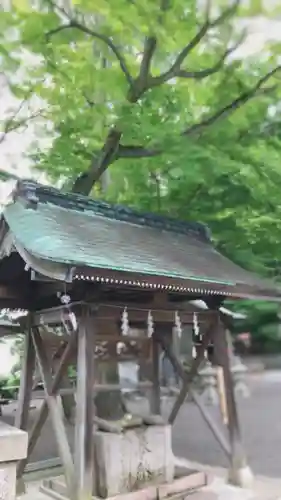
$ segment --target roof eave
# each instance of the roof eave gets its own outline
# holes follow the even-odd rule
[[[242,298],[281,302],[281,289],[263,289],[244,284],[225,284],[212,282],[202,279],[191,279],[169,276],[160,276],[129,272],[130,271],[119,271],[81,266],[76,267],[69,263],[61,263],[53,261],[49,259],[44,259],[31,253],[26,249],[15,239],[13,241],[14,247],[28,267],[46,278],[63,282],[82,281],[93,282],[111,286],[132,287],[144,290],[164,290],[167,292],[191,295],[198,297],[202,297],[208,295],[215,295],[232,298]]]

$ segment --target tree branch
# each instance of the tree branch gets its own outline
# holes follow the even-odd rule
[[[150,178],[155,184],[156,191],[157,209],[160,213],[162,207],[161,200],[161,180],[158,175],[154,172],[150,171],[149,174]]]
[[[158,156],[165,152],[165,148],[159,145],[151,148],[147,148],[140,145],[126,145],[120,144],[123,131],[116,126],[110,129],[103,148],[100,152],[94,154],[88,171],[79,176],[73,187],[73,191],[88,195],[95,183],[112,163],[120,158],[146,158]],[[275,87],[264,87],[265,83],[280,70],[281,66],[278,66],[259,80],[254,86],[244,91],[234,100],[211,115],[192,125],[181,133],[182,138],[195,134],[200,136],[203,131],[218,121],[230,115],[257,95],[271,92]],[[213,21],[209,21],[209,6],[206,22],[192,40],[180,53],[168,72],[173,72],[173,76],[177,75],[190,78],[202,78],[219,70],[228,55],[236,49],[238,45],[226,50],[214,67],[195,72],[188,72],[180,67],[188,54],[201,40],[210,28],[218,25],[223,22],[235,12],[241,0],[236,0],[232,5]],[[129,102],[136,102],[142,93],[151,86],[152,77],[147,81],[150,71],[150,65],[156,45],[156,40],[149,36],[146,40],[141,64],[139,77],[142,76],[142,86],[136,87],[138,79],[134,80],[129,73],[127,79],[130,85],[128,96]],[[63,25],[49,33],[49,36],[67,28],[77,28],[90,35],[98,38],[108,44],[108,39],[112,43],[111,39],[97,33],[75,21],[71,20],[68,25]],[[159,85],[163,82],[158,79],[167,77],[167,72],[157,77]],[[124,73],[124,66],[121,60],[120,66]],[[117,58],[120,58],[118,49]]]
[[[23,108],[24,104],[27,102],[28,98],[24,98],[21,102],[19,106],[12,116],[7,119],[5,123],[4,128],[0,135],[0,145],[4,142],[6,138],[9,133],[14,131],[25,125],[31,120],[38,117],[38,116],[42,115],[43,109],[41,109],[35,112],[29,116],[28,117],[16,120],[17,117],[20,112]]]
[[[122,134],[116,127],[112,127],[107,136],[106,140],[102,149],[97,155],[93,155],[92,161],[89,170],[78,177],[73,186],[72,191],[80,194],[89,195],[93,186],[100,178],[107,169],[112,162],[117,158],[118,149],[120,141]]]
[[[119,63],[121,69],[130,87],[132,87],[134,83],[133,77],[131,75],[124,57],[122,53],[114,43],[111,38],[103,34],[91,29],[75,20],[71,19],[67,24],[63,24],[51,30],[46,33],[46,38],[48,42],[51,37],[65,30],[70,29],[76,29],[81,31],[88,35],[101,41],[108,46],[116,57]]]
[[[153,55],[156,49],[157,42],[156,37],[152,36],[148,37],[146,37],[144,44],[143,56],[141,61],[139,74],[138,78],[140,82],[145,84],[147,82],[147,78],[150,72],[150,67]]]
[[[162,147],[147,148],[140,145],[126,145],[120,144],[122,133],[115,128],[110,130],[104,146],[99,156],[95,156],[91,164],[89,171],[83,174],[78,178],[73,187],[73,191],[88,195],[93,185],[107,169],[109,165],[118,159],[146,158],[150,158],[161,155],[165,153],[165,149]],[[267,87],[263,88],[263,86],[271,77],[275,75],[281,70],[281,66],[278,66],[259,80],[253,87],[244,92],[230,103],[202,121],[195,124],[181,133],[182,137],[197,134],[199,135],[205,130],[221,119],[225,118],[234,112],[253,98],[259,95],[263,95],[275,89],[275,86]]]
[[[46,58],[46,65],[48,66],[55,71],[65,78],[73,87],[74,85],[71,78],[70,77],[67,73],[59,68],[58,67],[56,63],[52,61],[51,60],[50,58]],[[93,108],[95,106],[95,102],[88,97],[87,94],[82,91],[81,94],[86,102],[90,108]]]
[[[196,186],[195,186],[193,190],[188,194],[186,202],[186,206],[190,209],[194,200],[198,199],[199,195],[202,197],[203,191],[206,186],[204,183],[200,183]]]
[[[241,143],[245,143],[249,139],[255,138],[259,140],[260,139],[266,139],[270,144],[271,137],[275,135],[279,132],[280,137],[281,139],[281,123],[277,121],[274,121],[270,123],[262,124],[259,122],[252,124],[250,128],[240,130],[237,139]]]
[[[130,158],[145,158],[153,157],[158,155],[162,153],[161,149],[146,149],[145,147],[132,145],[124,145],[120,144],[118,149],[117,156],[118,159],[125,158],[123,159]]]
[[[0,144],[2,144],[6,138],[7,134],[12,131],[17,129],[18,128],[18,124],[17,124],[13,121],[17,118],[16,117],[20,112],[23,108],[24,105],[27,101],[30,96],[29,94],[28,97],[24,98],[17,109],[10,118],[7,119],[5,123],[3,132],[1,133],[0,140]]]
[[[190,71],[182,69],[175,71],[172,75],[168,72],[165,73],[157,77],[151,78],[151,86],[157,86],[162,84],[175,77],[190,79],[203,79],[218,72],[223,67],[224,63],[229,55],[230,55],[241,45],[242,41],[240,38],[239,41],[232,47],[228,49],[224,52],[219,60],[211,67],[205,69],[199,70]]]
[[[223,118],[227,117],[249,101],[250,100],[259,94],[265,94],[271,92],[276,88],[275,86],[267,87],[263,88],[263,86],[270,78],[276,74],[281,71],[281,66],[278,66],[264,76],[251,88],[247,90],[227,105],[221,108],[210,116],[186,129],[182,134],[184,136],[189,136],[195,133],[200,133],[204,129],[212,125]]]
[[[212,21],[210,19],[210,4],[208,1],[206,12],[206,21],[190,42],[185,46],[177,56],[175,61],[167,71],[152,79],[152,85],[155,86],[166,82],[175,77],[194,78],[203,78],[212,74],[220,69],[227,56],[239,46],[237,45],[231,49],[226,50],[222,57],[214,67],[204,70],[196,72],[194,71],[189,72],[182,69],[182,65],[185,61],[188,55],[203,39],[210,29],[224,23],[229,18],[233,16],[239,7],[240,0],[236,0],[233,4],[222,12],[217,18]],[[240,46],[241,41],[239,43]]]
[[[193,125],[182,132],[181,136],[190,136],[194,134],[200,135],[203,131],[218,121],[225,118],[233,113],[249,101],[255,97],[269,93],[276,89],[276,86],[268,86],[263,89],[263,85],[273,76],[281,71],[281,66],[278,66],[261,78],[254,86],[247,90],[246,90],[235,99],[225,106],[203,120]],[[117,158],[145,158],[154,157],[162,154],[166,151],[161,146],[150,148],[134,145],[128,145],[126,146],[121,144],[118,149]]]
[[[0,181],[5,182],[7,181],[16,180],[16,181],[20,180],[18,176],[17,176],[11,172],[0,169]]]
[[[152,35],[145,38],[143,53],[142,59],[141,61],[139,74],[138,79],[143,86],[146,86],[148,77],[150,74],[150,69],[153,56],[157,46],[157,37]],[[163,17],[169,9],[171,5],[169,0],[160,0],[160,12],[158,21],[161,25],[163,22]]]
[[[150,74],[150,70],[152,58],[156,48],[157,42],[156,37],[152,36],[145,38],[144,47],[142,55],[142,59],[140,64],[140,68],[138,76],[134,79],[133,83],[130,87],[129,91],[127,95],[127,100],[132,103],[136,102],[150,86],[150,81],[151,79]]]

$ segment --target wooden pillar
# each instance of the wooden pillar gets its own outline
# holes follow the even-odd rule
[[[19,462],[17,468],[17,477],[21,478],[30,456],[37,442],[40,435],[42,429],[48,417],[49,411],[49,407],[46,399],[45,399],[40,409],[37,417],[34,423],[29,436],[28,448],[27,457]],[[76,346],[76,331],[74,331],[71,336],[65,348],[60,360],[60,364],[54,377],[52,382],[51,391],[53,395],[57,394],[60,386],[61,380],[70,362],[71,356]]]
[[[165,341],[165,339],[159,339],[159,340],[173,365],[175,370],[183,381],[183,383],[178,397],[174,404],[169,417],[169,423],[173,424],[176,418],[181,407],[184,402],[191,387],[192,382],[197,374],[199,367],[204,358],[204,353],[209,343],[213,331],[214,325],[212,320],[209,327],[203,336],[202,343],[199,347],[196,358],[193,360],[190,371],[186,374],[181,364],[177,358]]]
[[[160,346],[154,334],[152,336],[152,386],[150,402],[150,410],[152,414],[157,415],[161,415],[161,399],[160,376]]]
[[[235,397],[233,381],[231,371],[230,360],[226,330],[223,325],[218,312],[218,318],[216,331],[214,333],[214,355],[217,362],[223,369],[223,376],[225,391],[227,418],[227,422],[229,434],[231,452],[230,459],[229,482],[232,484],[243,487],[247,487],[251,486],[253,480],[253,476],[247,462],[242,442],[238,415]]]
[[[28,419],[29,409],[31,399],[33,382],[33,378],[35,367],[35,351],[32,339],[31,331],[31,327],[30,316],[28,319],[28,326],[25,335],[24,353],[23,355],[21,371],[20,382],[20,386],[18,396],[18,403],[16,411],[15,420],[14,426],[23,430],[27,430]]]
[[[25,332],[24,347],[24,351],[22,361],[20,380],[20,386],[18,394],[18,400],[14,423],[15,427],[23,430],[27,430],[28,422],[29,410],[32,396],[33,378],[35,370],[35,360],[36,356],[31,333],[31,318],[29,314],[27,325],[27,328]],[[20,495],[25,493],[25,484],[23,479],[20,476],[17,480],[17,494]]]
[[[94,348],[96,324],[96,314],[88,305],[82,306],[81,315],[79,320],[78,341],[77,376],[76,416],[75,435],[75,457],[74,461],[75,467],[77,495],[77,500],[89,500],[95,491],[94,472],[93,426],[94,412],[93,387],[94,381]]]
[[[68,422],[72,420],[72,416],[76,406],[74,394],[68,394],[66,395],[62,395],[61,398],[61,402],[63,410],[64,416]],[[72,385],[68,376],[68,375],[67,371],[63,376],[61,382],[61,388],[70,390],[72,389]],[[58,367],[60,364],[60,356],[56,355],[53,358],[52,362],[52,366],[54,373],[56,372]],[[61,348],[59,354],[61,355]]]
[[[204,406],[199,396],[191,386],[193,379],[197,372],[198,366],[204,355],[204,351],[207,344],[207,340],[202,343],[199,347],[197,357],[193,360],[190,372],[186,373],[182,365],[176,356],[171,350],[169,344],[166,344],[164,339],[162,337],[161,342],[162,347],[165,351],[182,381],[182,388],[176,401],[172,409],[168,420],[170,424],[173,424],[175,420],[179,410],[184,402],[188,392],[197,406],[202,416],[225,453],[229,458],[230,454],[230,448],[227,443],[222,432],[220,431],[212,417]],[[205,335],[212,332],[211,328]]]
[[[75,500],[75,486],[74,479],[75,481],[74,466],[65,428],[60,407],[58,403],[58,399],[53,387],[54,383],[50,364],[42,338],[37,327],[32,327],[32,337],[41,374],[42,381],[44,386],[45,397],[50,414],[60,456],[63,464],[68,494],[70,500]]]

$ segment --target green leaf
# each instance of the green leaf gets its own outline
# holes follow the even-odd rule
[[[121,145],[160,152],[151,157],[120,158],[118,148],[109,172],[111,181],[105,193],[98,182],[91,194],[147,210],[157,211],[181,218],[202,221],[211,227],[214,241],[220,250],[240,265],[273,275],[279,273],[281,221],[280,195],[281,181],[280,159],[281,147],[281,116],[277,105],[281,96],[278,75],[264,84],[271,92],[262,92],[230,113],[222,113],[220,119],[211,121],[211,125],[200,128],[200,133],[182,133],[197,124],[208,120],[254,87],[260,79],[278,63],[280,43],[269,43],[264,48],[264,52],[242,60],[234,58],[223,61],[223,55],[227,47],[232,46],[237,37],[230,26],[237,26],[244,15],[267,15],[268,10],[257,0],[244,3],[236,12],[194,46],[183,62],[181,70],[196,72],[219,66],[204,78],[171,78],[156,85],[153,79],[166,72],[176,60],[177,56],[191,41],[202,25],[206,13],[198,10],[196,1],[173,0],[167,11],[160,12],[158,1],[129,2],[125,0],[74,0],[76,26],[57,31],[64,20],[59,8],[50,8],[47,2],[28,10],[24,1],[16,0],[12,12],[0,18],[0,45],[1,69],[11,76],[11,91],[19,99],[24,99],[29,91],[44,102],[47,124],[36,128],[37,134],[27,154],[33,163],[34,169],[42,171],[53,181],[60,181],[69,187],[82,172],[87,172],[94,158],[103,149],[109,130],[115,127],[121,132]],[[148,75],[139,77],[145,37],[151,37],[153,52]],[[33,63],[27,66],[25,78],[16,84],[12,77],[26,55]],[[218,15],[227,8],[226,2],[217,0],[216,9]],[[12,40],[7,35],[11,25],[19,37]],[[131,99],[132,82],[139,92],[138,99]],[[19,117],[10,116],[10,123],[21,125]],[[42,143],[42,134],[48,141],[49,147]],[[1,120],[3,130],[7,118]]]

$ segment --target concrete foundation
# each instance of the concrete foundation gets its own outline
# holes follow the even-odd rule
[[[100,497],[104,498],[141,489],[148,483],[159,482],[164,483],[173,481],[175,469],[171,443],[171,427],[168,425],[156,425],[152,426],[145,426],[128,430],[121,434],[108,433],[99,431],[95,433],[94,438],[95,446],[97,490],[95,494]]]
[[[8,425],[4,422],[0,422],[0,500],[15,500],[16,496],[16,469],[18,461],[26,457],[27,451],[28,437],[27,433]]]
[[[239,467],[236,468],[232,466],[229,470],[228,473],[228,483],[243,488],[252,488],[254,481],[254,476],[249,466],[245,465],[245,466],[239,468]]]

